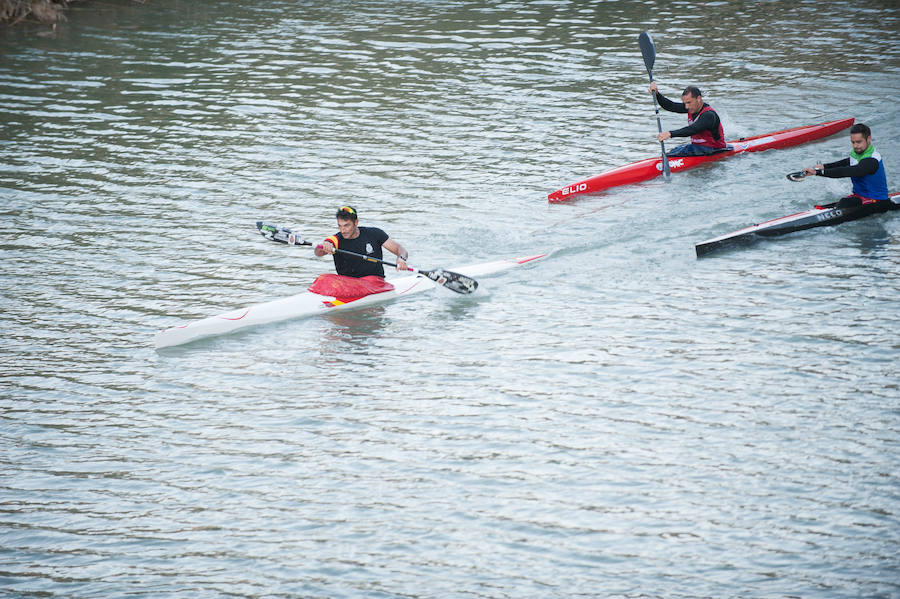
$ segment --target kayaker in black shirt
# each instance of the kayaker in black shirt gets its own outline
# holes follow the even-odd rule
[[[323,243],[315,248],[315,255],[320,257],[332,253],[336,271],[340,275],[358,278],[372,275],[384,278],[383,264],[376,262],[372,262],[358,257],[334,252],[337,248],[373,257],[379,259],[383,258],[382,247],[396,255],[397,270],[407,271],[408,252],[398,243],[389,237],[383,230],[373,227],[358,227],[358,213],[352,206],[343,206],[336,212],[336,216],[339,232],[326,238]]]
[[[802,169],[805,174],[822,176],[830,178],[851,178],[853,194],[841,199],[837,206],[842,208],[875,202],[890,202],[886,174],[882,157],[872,144],[872,136],[870,128],[866,124],[858,123],[852,126],[850,130],[851,149],[850,156],[841,160],[825,164],[820,164]]]
[[[657,139],[661,142],[674,137],[691,137],[691,143],[681,145],[666,153],[669,157],[708,155],[727,149],[722,125],[718,114],[707,104],[703,101],[700,89],[695,86],[687,86],[682,94],[682,102],[675,102],[665,97],[659,92],[656,82],[651,82],[649,89],[651,93],[655,94],[660,107],[671,112],[688,114],[688,126],[676,130],[664,131],[658,134]]]

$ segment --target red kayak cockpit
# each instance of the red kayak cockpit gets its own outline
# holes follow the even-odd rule
[[[319,275],[308,289],[311,293],[332,297],[343,303],[348,303],[369,295],[390,291],[394,289],[393,285],[381,277],[371,275],[358,278],[329,273]]]

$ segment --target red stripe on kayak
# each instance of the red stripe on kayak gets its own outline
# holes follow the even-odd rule
[[[776,218],[771,220],[756,224],[749,228],[762,226],[779,221],[791,218],[799,215],[806,214],[812,212],[812,210],[807,210]],[[817,207],[814,209],[822,210],[824,211],[829,209]]]
[[[546,254],[542,254],[534,256],[519,258],[515,260],[517,264],[522,264],[545,257],[548,254],[544,253]]]
[[[241,316],[234,318],[229,318],[224,316],[220,316],[221,319],[230,320],[234,321],[239,320],[243,318],[249,313],[250,309],[249,307]]]

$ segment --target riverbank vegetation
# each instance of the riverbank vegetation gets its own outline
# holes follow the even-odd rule
[[[13,25],[28,21],[36,21],[40,23],[57,23],[65,20],[64,12],[68,5],[79,0],[0,0],[0,24]]]

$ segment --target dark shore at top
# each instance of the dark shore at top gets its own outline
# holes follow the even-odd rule
[[[56,24],[66,19],[64,13],[70,4],[82,0],[0,0],[0,25],[11,26],[29,22],[35,22],[43,24]]]

